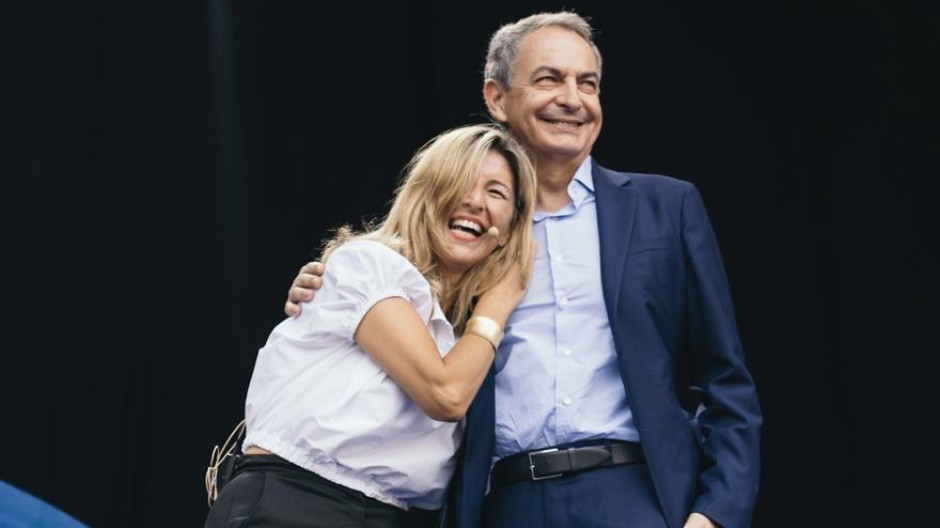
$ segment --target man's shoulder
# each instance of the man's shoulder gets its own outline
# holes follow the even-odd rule
[[[675,177],[662,174],[635,172],[626,172],[609,169],[597,164],[595,166],[596,171],[607,178],[610,182],[616,185],[627,185],[632,186],[638,190],[643,191],[663,193],[676,193],[680,195],[695,187],[692,183]]]

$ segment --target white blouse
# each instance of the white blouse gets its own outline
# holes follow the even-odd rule
[[[260,348],[246,399],[247,432],[243,447],[258,446],[334,482],[359,491],[378,500],[405,509],[411,506],[427,509],[438,509],[443,503],[445,489],[453,471],[462,432],[461,424],[435,421],[427,416],[407,395],[352,339],[357,327],[370,308],[383,299],[400,296],[412,305],[426,325],[442,357],[456,344],[452,328],[432,294],[429,283],[409,261],[386,245],[370,241],[354,241],[343,244],[331,255],[322,278],[324,283],[311,302],[304,304],[300,317],[287,319],[274,328],[265,346]]]

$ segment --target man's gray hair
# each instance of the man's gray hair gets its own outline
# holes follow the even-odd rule
[[[602,60],[600,52],[593,40],[593,30],[587,20],[574,12],[562,11],[553,13],[540,13],[529,16],[512,23],[503,25],[493,35],[490,39],[484,72],[484,80],[493,79],[504,89],[508,90],[511,85],[518,47],[523,38],[531,32],[546,27],[558,27],[572,31],[582,37],[591,47],[596,59],[598,67],[598,81],[600,80]]]

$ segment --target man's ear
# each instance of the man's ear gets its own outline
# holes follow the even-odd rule
[[[493,79],[487,79],[484,83],[483,90],[483,94],[487,107],[489,113],[495,120],[501,123],[506,123],[508,119],[504,107],[506,95],[504,89],[500,86],[498,82]]]

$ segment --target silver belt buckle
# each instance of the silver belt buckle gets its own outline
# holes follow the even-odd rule
[[[546,449],[537,451],[529,452],[528,457],[530,469],[530,473],[532,481],[536,481],[549,479],[558,477],[562,476],[562,473],[551,474],[538,477],[535,474],[535,465],[532,458],[534,454],[535,455],[551,452],[556,452],[560,450],[557,448]]]

